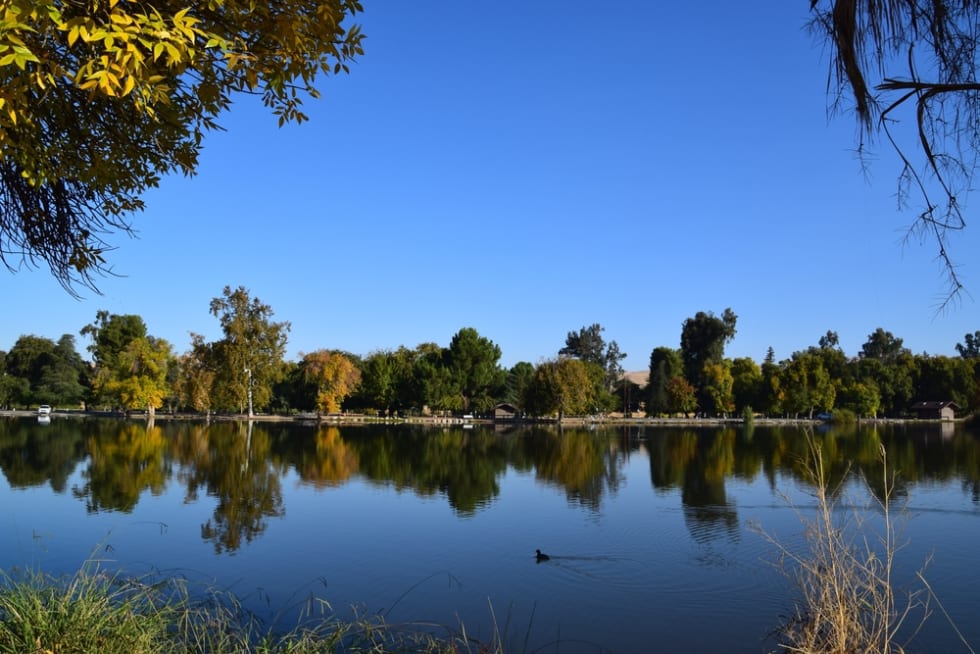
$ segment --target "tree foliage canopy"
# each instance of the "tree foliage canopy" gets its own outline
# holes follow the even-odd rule
[[[860,355],[863,358],[869,358],[889,361],[893,361],[902,354],[907,354],[908,350],[903,345],[903,339],[895,337],[892,333],[880,327],[868,335],[868,340],[862,345],[862,349]]]
[[[811,29],[831,48],[831,77],[829,83],[834,109],[839,109],[846,99],[852,103],[860,128],[858,150],[863,156],[867,138],[882,134],[900,158],[899,201],[905,206],[912,192],[920,197],[919,212],[911,234],[934,239],[950,285],[946,303],[957,296],[963,287],[949,251],[949,235],[966,227],[963,208],[977,164],[977,145],[980,140],[980,83],[977,79],[977,50],[979,42],[980,2],[943,0],[809,0],[812,13]],[[912,124],[912,129],[898,128],[903,119]]]
[[[670,412],[673,407],[668,390],[668,385],[671,380],[677,377],[683,377],[684,373],[683,363],[680,350],[667,347],[659,346],[652,351],[650,359],[646,406],[647,414],[653,416]]]
[[[560,421],[566,414],[577,415],[585,414],[590,408],[593,398],[594,385],[588,374],[588,363],[579,359],[561,358],[557,360],[544,362],[538,366],[533,384],[528,389],[528,395],[525,401],[526,408],[532,415],[541,416],[557,414]]]
[[[681,341],[681,352],[686,378],[700,389],[704,385],[700,383],[705,364],[718,363],[723,359],[725,345],[735,337],[737,317],[730,308],[726,308],[720,318],[711,313],[699,311],[693,318],[686,319],[682,326]]]
[[[104,390],[118,399],[122,406],[127,409],[137,409],[145,407],[149,416],[153,416],[155,409],[162,405],[164,397],[169,390],[167,379],[168,368],[172,357],[171,346],[167,341],[150,336],[133,339],[120,353],[114,369],[105,384]]]
[[[212,345],[211,351],[214,358],[215,384],[214,400],[217,406],[248,410],[250,417],[254,407],[266,407],[272,398],[272,383],[280,378],[290,327],[289,322],[272,322],[273,309],[256,298],[251,298],[247,289],[241,286],[234,290],[226,285],[221,296],[212,300],[210,307],[211,314],[219,319],[224,337]]]
[[[956,350],[962,358],[969,359],[980,358],[980,330],[976,330],[973,334],[967,333],[964,337],[964,343],[959,343],[955,345]]]
[[[481,411],[489,410],[493,404],[493,395],[505,382],[506,374],[498,364],[502,350],[491,340],[482,336],[473,327],[461,328],[454,336],[445,353],[445,362],[451,374],[452,383],[462,397],[462,409],[468,411],[474,408]]]
[[[0,407],[9,403],[26,405],[32,402],[60,405],[68,405],[80,403],[85,396],[87,377],[87,367],[76,351],[73,335],[65,334],[56,343],[50,339],[31,335],[21,336],[2,359],[0,367]]]
[[[129,217],[144,206],[141,196],[169,172],[194,173],[205,132],[218,128],[217,119],[240,93],[259,95],[281,124],[306,120],[301,108],[303,98],[320,95],[314,85],[317,75],[347,72],[348,63],[362,52],[362,32],[347,20],[362,10],[359,0],[79,0],[3,0],[0,4],[0,259],[12,270],[18,262],[47,264],[57,279],[70,291],[75,283],[93,287],[93,273],[105,272],[106,234],[115,231],[131,232]]]
[[[172,357],[172,348],[167,341],[148,335],[145,323],[141,317],[133,314],[120,315],[101,310],[97,312],[95,322],[82,328],[80,334],[89,336],[93,340],[88,349],[93,357],[94,370],[93,389],[98,399],[104,403],[129,409],[146,408],[150,416],[161,405],[166,394],[170,390],[167,379]]]
[[[623,373],[621,361],[627,357],[626,353],[621,352],[616,341],[611,341],[607,344],[601,335],[606,329],[597,322],[589,326],[583,326],[580,330],[568,332],[566,339],[566,345],[559,352],[559,356],[568,356],[599,365],[605,372],[606,377],[605,382],[608,389],[612,389]]]
[[[342,401],[353,392],[360,383],[361,373],[350,356],[340,352],[321,349],[303,356],[301,366],[305,380],[315,388],[314,403],[316,410],[323,413],[339,413]]]

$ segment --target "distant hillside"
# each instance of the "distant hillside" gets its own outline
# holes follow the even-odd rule
[[[649,379],[649,370],[643,370],[641,371],[631,371],[625,372],[623,376],[632,383],[642,387],[647,386]]]

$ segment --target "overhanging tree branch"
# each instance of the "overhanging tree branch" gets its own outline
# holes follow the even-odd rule
[[[939,305],[940,312],[967,292],[949,248],[951,233],[965,229],[964,198],[970,193],[980,145],[980,84],[977,80],[977,52],[980,41],[980,3],[945,0],[809,0],[812,13],[811,28],[830,46],[832,52],[828,93],[832,98],[831,107],[836,111],[845,96],[851,99],[861,131],[859,151],[864,155],[864,137],[882,133],[902,162],[898,179],[900,208],[906,208],[912,190],[923,203],[905,239],[916,236],[934,241],[948,287]],[[902,141],[900,112],[907,108],[914,114],[914,146]]]

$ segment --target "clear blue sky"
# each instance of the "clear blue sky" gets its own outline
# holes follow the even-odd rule
[[[45,269],[0,275],[5,317],[0,325],[0,350],[31,333],[56,339],[93,321],[97,310],[142,315],[151,333],[186,351],[191,330],[218,339],[219,327],[207,308],[225,285],[246,287],[292,326],[288,357],[325,347],[360,353],[429,341],[445,345],[461,327],[471,326],[500,345],[506,366],[556,355],[568,332],[598,321],[627,354],[626,369],[645,369],[654,346],[679,346],[681,323],[696,312],[732,309],[738,314],[737,335],[725,353],[762,360],[771,345],[779,359],[812,345],[829,329],[836,330],[845,353],[853,356],[877,326],[890,330],[915,352],[952,355],[965,333],[980,329],[980,314],[971,296],[938,317],[934,308],[945,287],[932,244],[904,246],[900,242],[913,215],[896,211],[894,159],[883,145],[867,179],[851,152],[856,127],[847,116],[830,121],[826,109],[827,54],[804,29],[807,1],[660,3],[634,0],[607,6],[578,0],[494,3],[368,0],[360,21],[368,36],[365,55],[346,77],[322,79],[323,99],[306,103],[311,122],[281,129],[257,101],[243,100],[222,120],[228,132],[209,135],[196,178],[168,178],[147,197],[148,210],[135,218],[138,240],[113,235],[111,262],[122,277],[101,279],[102,297],[86,291],[81,301],[67,295]],[[976,262],[980,228],[972,224],[951,248],[972,297],[980,297]]]

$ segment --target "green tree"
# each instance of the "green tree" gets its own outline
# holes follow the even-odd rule
[[[6,409],[11,404],[13,393],[13,377],[7,373],[6,358],[7,352],[0,350],[0,408]]]
[[[524,400],[527,390],[533,382],[535,375],[535,367],[530,362],[522,361],[516,364],[508,371],[505,386],[503,400],[512,404],[522,409],[524,408]]]
[[[611,389],[608,385],[608,372],[599,365],[592,362],[584,362],[586,373],[592,385],[590,404],[587,408],[589,414],[605,414],[622,407],[621,401],[615,393],[615,385]]]
[[[765,403],[763,396],[763,376],[761,368],[755,361],[748,357],[740,357],[732,360],[731,364],[732,386],[732,392],[735,412],[741,412],[747,407],[751,407],[757,410],[762,410]]]
[[[760,392],[760,403],[755,407],[768,416],[781,414],[784,410],[783,405],[785,398],[785,390],[782,384],[782,369],[780,364],[776,362],[773,348],[769,347],[760,368],[762,378]]]
[[[980,329],[972,334],[967,333],[964,338],[964,344],[956,344],[956,350],[962,358],[971,359],[980,358]]]
[[[412,382],[404,397],[411,397],[420,408],[438,411],[463,411],[463,396],[449,369],[446,365],[446,355],[444,349],[435,343],[425,343],[417,345],[414,356]]]
[[[669,413],[681,413],[686,416],[698,409],[697,389],[682,376],[677,376],[670,379],[667,383],[667,393],[669,400]]]
[[[212,345],[212,353],[214,357],[215,385],[212,395],[217,406],[244,412],[251,418],[255,409],[267,407],[272,397],[272,384],[280,378],[290,324],[286,322],[272,322],[273,312],[270,306],[250,297],[248,290],[241,286],[234,290],[226,285],[221,297],[213,298],[209,312],[219,320],[224,337]]]
[[[115,361],[115,368],[105,380],[105,391],[111,396],[117,398],[123,407],[128,410],[145,408],[150,420],[155,414],[155,410],[161,406],[169,388],[167,381],[168,371],[172,356],[171,346],[167,341],[149,336],[133,339],[119,354]]]
[[[828,330],[824,336],[821,336],[818,342],[818,347],[823,350],[839,349],[839,335],[834,330]]]
[[[273,384],[267,410],[274,413],[288,414],[295,410],[313,410],[316,393],[315,388],[305,378],[303,368],[299,362],[291,361],[284,361],[279,376]]]
[[[734,411],[735,407],[733,393],[733,379],[730,361],[724,360],[718,363],[706,363],[703,375],[705,381],[704,394],[708,401],[703,407],[708,414],[724,416]]]
[[[848,359],[839,345],[839,339],[836,332],[828,330],[825,336],[821,337],[816,348],[811,347],[810,351],[821,358],[823,366],[830,376],[834,384],[839,387],[849,380],[850,370]]]
[[[23,398],[30,398],[30,390],[29,381],[25,378],[14,375],[8,369],[6,352],[0,351],[0,407],[7,408],[13,405],[24,402]]]
[[[364,398],[362,404],[382,410],[385,415],[389,414],[395,401],[397,387],[395,357],[393,352],[386,350],[372,352],[364,359],[362,371],[362,379],[360,387],[360,395]]]
[[[887,364],[896,361],[900,355],[910,352],[903,346],[903,340],[894,336],[893,334],[879,327],[873,333],[868,336],[868,340],[862,345],[862,349],[860,354],[861,358],[877,359]]]
[[[914,380],[915,362],[909,350],[903,346],[903,340],[880,327],[869,335],[861,350],[857,364],[854,369],[855,381],[873,382],[879,390],[881,401],[881,409],[886,415],[897,416],[905,414],[914,396]]]
[[[49,403],[49,398],[43,398],[37,397],[37,392],[44,369],[53,363],[54,342],[49,339],[33,335],[21,335],[5,357],[6,374],[13,380],[19,380],[10,384],[13,394],[11,399],[13,403],[25,406],[32,403]]]
[[[829,411],[833,409],[836,397],[836,389],[820,357],[811,351],[795,352],[782,370],[782,386],[785,390],[783,405],[786,411],[796,414],[806,414],[811,418],[815,410]]]
[[[0,5],[0,78],[4,92],[0,109],[0,261],[14,253],[22,262],[44,261],[66,289],[77,283],[92,286],[92,273],[104,271],[105,235],[119,229],[130,233],[129,216],[143,208],[142,195],[168,173],[194,174],[204,134],[218,128],[217,118],[231,107],[236,94],[259,94],[281,124],[306,120],[300,108],[304,96],[317,97],[316,76],[346,71],[348,62],[362,53],[362,32],[348,20],[362,9],[359,0],[156,1],[151,4],[115,1],[7,0]]]
[[[542,416],[557,414],[560,422],[566,415],[582,415],[589,411],[594,404],[594,381],[590,379],[585,363],[581,359],[562,358],[544,362],[537,366],[534,382],[528,389],[524,404],[531,415]]]
[[[617,382],[623,375],[622,360],[626,358],[627,354],[621,352],[615,340],[606,344],[602,336],[605,328],[598,323],[594,323],[589,327],[584,326],[577,332],[573,331],[568,333],[565,346],[559,351],[559,356],[571,357],[594,363],[603,369],[606,377],[605,382],[607,390],[612,390]]]
[[[74,338],[66,333],[56,343],[50,339],[31,335],[20,336],[6,356],[4,365],[6,380],[4,384],[10,402],[25,405],[32,403],[58,405],[77,405],[83,398],[86,391],[82,381],[87,378],[85,365],[75,348]]]
[[[711,401],[704,396],[706,381],[703,375],[707,364],[716,364],[722,362],[725,345],[735,336],[737,316],[727,307],[720,318],[709,312],[699,312],[692,318],[686,319],[682,326],[681,341],[681,354],[684,366],[684,376],[697,390],[699,403],[703,406]]]
[[[211,345],[207,343],[202,335],[191,333],[192,342],[191,349],[179,357],[177,363],[178,371],[176,377],[175,390],[182,406],[189,407],[199,412],[210,414],[212,407],[212,392],[215,377],[214,364]]]
[[[79,334],[91,337],[92,341],[88,348],[96,365],[110,362],[120,352],[133,340],[147,335],[147,329],[144,321],[140,316],[131,314],[122,315],[112,314],[104,310],[97,311],[96,319],[93,323],[82,328]]]
[[[885,416],[897,417],[905,414],[915,395],[914,386],[915,360],[910,353],[904,352],[891,362],[886,362],[878,358],[859,358],[854,366],[854,382],[873,383],[879,390],[881,400],[880,407]]]
[[[915,357],[915,399],[926,401],[933,400],[952,400],[963,409],[968,410],[972,409],[977,395],[977,381],[975,377],[973,360],[954,357],[921,355]]]
[[[934,239],[939,260],[943,263],[949,290],[946,300],[954,299],[963,287],[950,254],[949,236],[965,228],[964,199],[972,189],[972,179],[976,164],[976,145],[980,140],[980,87],[977,81],[977,26],[980,22],[980,4],[973,2],[859,2],[852,0],[811,0],[812,29],[824,39],[830,51],[830,88],[833,108],[840,108],[849,98],[860,128],[857,151],[864,157],[874,136],[881,136],[898,154],[901,167],[898,184],[900,206],[908,206],[911,193],[919,196],[911,234]],[[912,121],[913,130],[896,129],[903,116]]]
[[[401,345],[396,351],[385,350],[373,352],[364,359],[362,370],[362,379],[360,387],[361,404],[375,409],[381,409],[386,415],[413,406],[416,402],[414,371],[416,352]]]
[[[132,341],[147,337],[147,328],[141,316],[130,314],[122,315],[109,313],[103,309],[97,312],[95,321],[80,330],[81,335],[90,337],[92,342],[88,347],[94,366],[92,385],[95,400],[103,404],[118,405],[120,399],[109,392],[114,373],[120,369],[119,358]]]
[[[486,411],[493,407],[495,396],[502,391],[506,373],[498,364],[502,350],[492,341],[479,335],[476,329],[468,327],[458,330],[445,353],[445,365],[450,373],[451,383],[458,391],[461,397],[461,408],[465,411]]]
[[[877,384],[871,380],[852,382],[841,389],[838,400],[838,404],[853,411],[858,416],[876,417],[880,409],[881,403],[881,396]]]
[[[79,405],[85,397],[89,380],[89,367],[77,351],[74,335],[65,334],[60,337],[55,346],[53,363],[42,373],[41,386],[52,399],[51,404],[66,405]]]
[[[650,417],[673,411],[671,401],[667,388],[671,379],[683,376],[683,361],[680,350],[662,346],[654,348],[651,354],[650,363],[650,371],[647,388],[648,394],[646,412]]]

